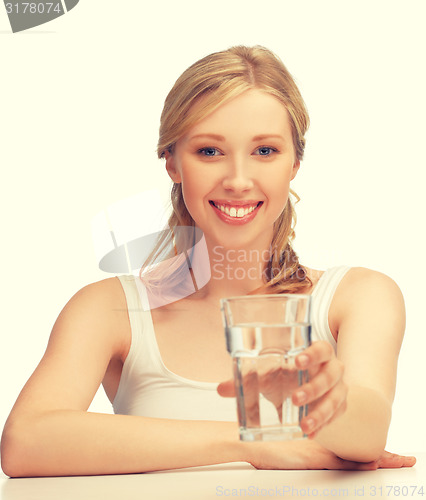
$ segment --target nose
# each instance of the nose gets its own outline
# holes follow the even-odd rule
[[[243,159],[235,158],[231,159],[226,166],[226,172],[222,182],[224,189],[235,192],[241,192],[248,191],[253,188],[254,184],[251,169]]]

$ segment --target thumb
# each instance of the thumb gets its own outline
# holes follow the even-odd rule
[[[235,397],[235,391],[234,382],[232,379],[221,383],[218,385],[217,390],[218,394],[223,397]]]

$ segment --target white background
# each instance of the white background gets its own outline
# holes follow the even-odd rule
[[[91,239],[90,221],[97,212],[114,202],[144,190],[158,187],[166,199],[170,183],[155,153],[159,121],[163,100],[177,77],[189,64],[209,53],[237,44],[261,44],[278,53],[297,80],[310,112],[312,125],[307,136],[306,158],[293,187],[303,199],[298,206],[296,249],[306,266],[322,269],[342,264],[372,268],[390,275],[403,290],[407,308],[407,331],[400,359],[398,385],[387,449],[410,453],[426,450],[423,421],[426,341],[424,327],[425,239],[423,234],[425,170],[424,137],[426,75],[424,65],[426,3],[422,0],[360,0],[353,2],[342,0],[250,0],[202,2],[164,0],[160,2],[83,0],[71,12],[56,20],[23,33],[12,34],[5,11],[0,5],[0,61],[1,274],[0,423],[1,428],[20,390],[42,356],[52,326],[62,307],[81,286],[109,276],[98,270]],[[111,413],[111,407],[101,388],[90,409]]]

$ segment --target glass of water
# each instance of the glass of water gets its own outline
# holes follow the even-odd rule
[[[308,372],[295,368],[295,357],[311,344],[311,324],[310,320],[311,296],[299,294],[271,294],[235,297],[221,299],[221,308],[228,351],[233,359],[234,378],[240,434],[240,439],[244,441],[256,441],[300,439],[306,437],[300,427],[300,422],[308,411],[308,406],[295,406],[291,400],[292,392],[308,380]]]

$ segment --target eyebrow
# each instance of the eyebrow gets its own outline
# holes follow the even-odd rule
[[[220,141],[225,141],[225,137],[220,135],[208,133],[204,133],[202,134],[198,134],[191,137],[190,136],[190,140],[196,139],[199,138],[209,138]]]
[[[222,141],[222,142],[226,141],[225,137],[221,135],[209,133],[204,133],[202,134],[198,134],[191,137],[190,140],[196,139],[199,138],[210,138],[218,141]],[[258,135],[254,137],[253,136],[252,142],[262,141],[263,140],[267,139],[276,138],[280,139],[285,142],[285,140],[283,136],[278,134],[261,134],[263,135]]]
[[[281,135],[277,134],[263,134],[265,135],[260,135],[253,137],[252,141],[255,142],[262,141],[268,139],[276,138],[281,140],[284,142],[285,142],[285,138]]]

